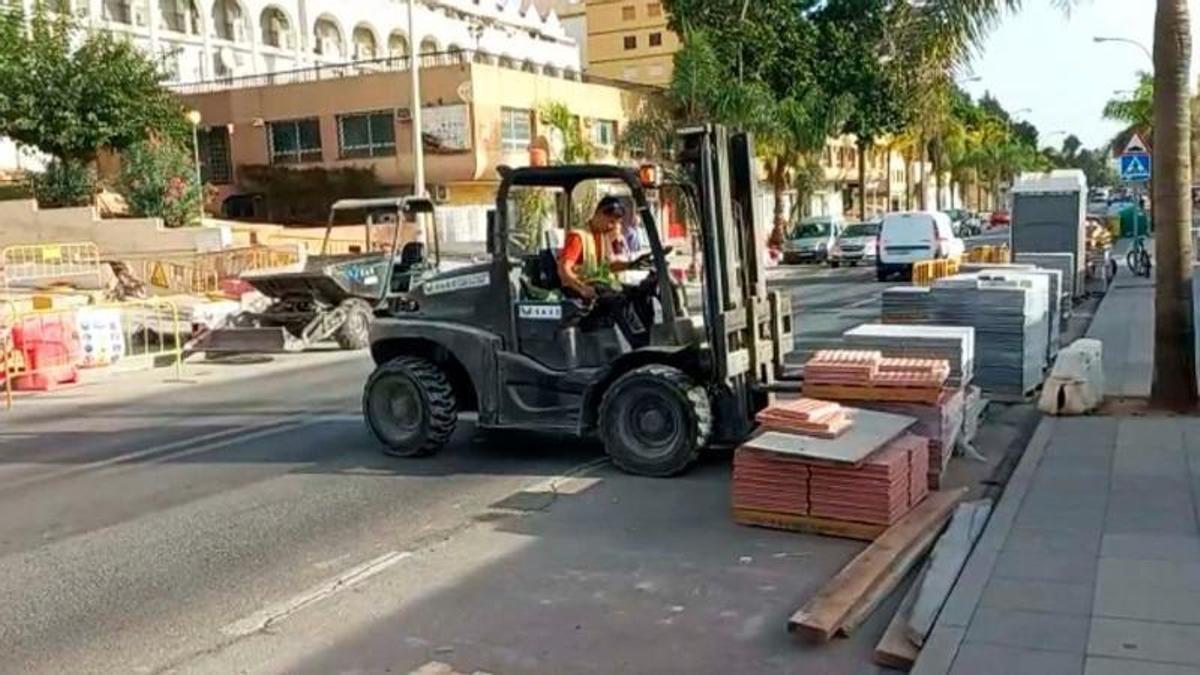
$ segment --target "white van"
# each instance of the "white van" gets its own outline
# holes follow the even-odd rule
[[[889,213],[883,217],[878,248],[877,279],[883,281],[898,273],[910,277],[913,264],[921,261],[944,258],[961,258],[965,248],[963,241],[954,236],[950,217],[941,212],[914,211]]]

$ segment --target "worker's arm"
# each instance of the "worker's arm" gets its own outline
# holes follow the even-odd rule
[[[579,234],[573,232],[568,235],[562,251],[557,260],[557,269],[560,280],[563,286],[574,291],[581,297],[589,301],[595,298],[595,291],[587,284],[582,281],[575,272],[575,267],[583,253],[583,245]]]

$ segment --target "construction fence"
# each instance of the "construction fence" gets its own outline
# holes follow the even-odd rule
[[[177,378],[182,375],[182,352],[184,341],[178,306],[171,301],[153,298],[115,303],[102,303],[71,307],[36,309],[30,304],[20,304],[12,300],[0,300],[0,377],[5,409],[12,409],[15,392],[46,391],[78,383],[83,371],[116,370],[134,370],[162,366],[173,367]]]
[[[131,272],[149,286],[151,290],[198,295],[203,295],[221,292],[223,282],[238,278],[242,273],[253,270],[290,265],[300,262],[305,257],[301,247],[253,245],[216,251],[184,254],[173,256],[160,256],[124,261],[131,268]]]
[[[69,242],[65,243],[6,246],[0,250],[0,284],[6,294],[16,289],[45,287],[57,284],[68,284],[76,287],[98,289],[103,287],[103,276],[99,249],[94,242]]]

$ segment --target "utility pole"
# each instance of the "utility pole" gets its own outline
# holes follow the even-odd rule
[[[426,192],[423,149],[422,122],[422,109],[420,93],[420,40],[415,30],[415,0],[407,0],[410,59],[410,80],[411,84],[410,101],[410,123],[412,127],[412,151],[414,166],[414,179],[413,192],[414,196],[424,196]],[[426,237],[426,222],[418,215],[418,241],[424,242]]]

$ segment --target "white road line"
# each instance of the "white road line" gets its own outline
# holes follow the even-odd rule
[[[849,309],[860,308],[865,307],[869,305],[876,305],[881,302],[880,298],[876,297],[872,297],[870,298],[866,298],[857,302],[853,303],[848,307]]]
[[[341,414],[316,415],[297,415],[213,432],[133,451],[101,460],[64,468],[57,471],[31,476],[27,478],[0,484],[0,492],[54,480],[158,455],[157,460],[175,459],[218,449],[246,441],[286,432],[329,421],[340,421],[350,416]]]
[[[265,629],[308,606],[318,602],[384,571],[405,559],[413,556],[411,552],[392,551],[354,567],[337,576],[307,590],[282,603],[255,613],[221,628],[223,634],[233,637],[243,637]]]

